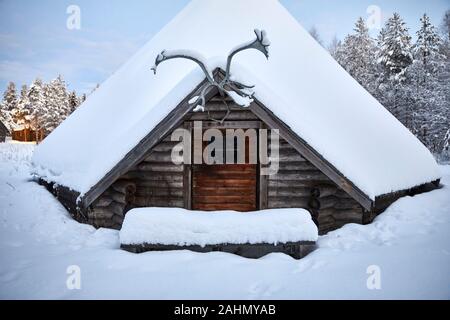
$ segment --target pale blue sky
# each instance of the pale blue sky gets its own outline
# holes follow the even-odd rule
[[[47,81],[62,73],[70,88],[81,92],[88,92],[97,83],[101,83],[159,30],[190,1],[188,0],[63,0],[0,0],[0,90],[3,91],[8,81],[13,80],[18,85],[29,84],[37,75]],[[335,34],[341,39],[352,30],[354,23],[359,16],[368,17],[367,8],[372,5],[378,6],[382,11],[384,20],[395,11],[399,12],[406,21],[412,34],[416,32],[420,16],[425,12],[429,14],[434,24],[439,24],[446,9],[450,9],[450,0],[279,0],[306,29],[316,26],[327,44]],[[74,4],[81,8],[81,30],[70,30],[66,29],[67,7]]]

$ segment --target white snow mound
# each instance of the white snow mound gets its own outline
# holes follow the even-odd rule
[[[143,208],[134,209],[127,213],[120,234],[120,244],[143,244],[180,245],[201,245],[199,246],[222,244],[252,244],[265,243],[272,244],[301,241],[316,241],[318,237],[318,230],[309,213],[303,209],[279,209],[245,213],[230,211],[205,212],[193,211],[177,208]]]

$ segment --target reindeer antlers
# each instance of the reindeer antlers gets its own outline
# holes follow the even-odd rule
[[[269,41],[266,33],[263,29],[262,31],[255,28],[254,32],[257,38],[253,42],[243,44],[233,49],[228,56],[226,70],[226,74],[224,80],[221,82],[226,82],[229,80],[230,74],[231,63],[234,56],[238,53],[245,50],[250,49],[255,49],[261,52],[265,55],[268,60],[269,56],[269,52],[268,49],[270,45],[270,41]]]
[[[230,70],[233,57],[239,52],[250,49],[255,49],[263,53],[268,60],[269,56],[269,52],[268,49],[270,45],[266,32],[263,30],[254,29],[256,39],[252,41],[238,46],[231,51],[228,56],[227,61],[225,77],[220,83],[216,81],[207,67],[202,57],[196,52],[180,50],[174,51],[163,51],[156,57],[155,64],[151,69],[156,75],[156,72],[158,65],[165,61],[178,58],[187,59],[193,61],[198,64],[204,73],[208,81],[207,83],[201,92],[200,96],[196,97],[189,102],[197,110],[204,110],[206,102],[205,96],[208,89],[213,86],[218,88],[220,94],[223,96],[224,93],[228,94],[236,103],[242,106],[248,106],[253,100],[253,93],[248,90],[254,87],[230,80]],[[223,122],[224,119],[215,121]]]
[[[193,61],[199,65],[205,74],[209,82],[214,82],[206,66],[203,62],[203,58],[199,54],[192,51],[178,50],[171,51],[163,50],[157,57],[155,61],[155,65],[151,69],[156,74],[157,69],[158,65],[165,61],[178,58],[187,59]]]

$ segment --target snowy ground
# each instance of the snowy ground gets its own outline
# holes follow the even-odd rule
[[[29,161],[34,146],[22,145],[0,144],[0,298],[51,299],[108,298],[163,299],[281,299],[354,298],[358,299],[425,298],[450,299],[450,186],[450,166],[442,166],[444,188],[427,194],[400,200],[368,226],[350,225],[320,238],[318,250],[299,262],[282,254],[273,254],[258,260],[251,260],[223,253],[199,254],[185,251],[177,252],[134,254],[120,250],[117,230],[96,229],[73,221],[64,208],[42,187],[31,181],[28,172]],[[66,285],[67,269],[71,264],[81,267],[81,290],[69,290]],[[381,290],[367,289],[367,268],[372,265],[378,266],[381,273]]]

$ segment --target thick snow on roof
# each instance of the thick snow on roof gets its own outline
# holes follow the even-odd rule
[[[37,149],[34,157],[35,173],[47,179],[85,193],[109,171],[161,120],[205,78],[198,66],[190,61],[174,60],[160,65],[156,77],[150,69],[156,56],[164,49],[179,49],[196,51],[203,55],[210,68],[223,67],[229,51],[237,45],[252,39],[254,28],[265,29],[271,41],[269,61],[257,50],[244,51],[235,57],[231,70],[235,79],[248,84],[255,84],[256,97],[269,108],[341,172],[372,199],[379,195],[413,187],[440,178],[438,168],[430,152],[402,125],[336,63],[333,59],[299,24],[277,0],[194,0],[134,56],[94,92],[83,105],[53,132]]]

